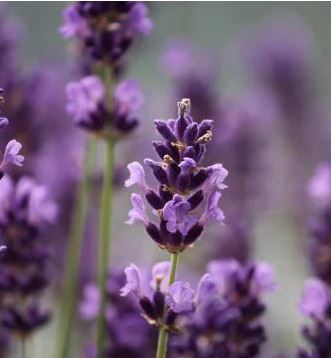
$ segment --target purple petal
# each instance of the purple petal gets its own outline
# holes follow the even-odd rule
[[[197,303],[201,303],[200,302],[210,298],[212,296],[216,295],[217,293],[217,286],[215,282],[212,278],[210,274],[207,273],[201,278],[198,285],[197,296]]]
[[[160,289],[164,292],[167,288],[170,271],[170,262],[168,261],[164,261],[158,263],[153,266],[152,271],[152,278],[151,285],[154,290],[156,290],[158,285],[160,285]]]
[[[126,267],[124,271],[126,276],[126,280],[127,282],[125,286],[121,289],[121,296],[126,296],[131,293],[139,297],[141,294],[141,276],[140,271],[136,265],[132,264],[129,265],[131,266]]]
[[[322,317],[327,307],[329,298],[329,294],[324,284],[318,279],[313,278],[306,281],[304,288],[304,290],[299,306],[302,313],[307,316],[311,316]]]
[[[143,200],[140,194],[135,193],[131,193],[131,200],[132,208],[129,212],[128,214],[129,218],[126,222],[127,224],[131,225],[139,221],[143,222],[146,226],[147,225],[149,220],[145,211],[145,208]]]
[[[166,298],[166,302],[172,310],[176,313],[180,313],[192,311],[194,308],[194,295],[195,297],[194,291],[190,288],[190,284],[182,282],[178,281],[180,282],[176,282],[169,286]]]
[[[22,164],[24,160],[24,156],[18,154],[20,151],[22,147],[21,143],[13,139],[14,140],[9,141],[6,147],[4,157],[0,167],[2,171],[6,171],[9,165],[12,164],[18,166],[22,166]]]
[[[133,186],[131,185],[137,184],[144,188],[147,188],[146,182],[144,169],[140,163],[135,161],[129,164],[128,163],[127,169],[128,167],[130,173],[130,177],[125,181],[125,186],[128,187]]]

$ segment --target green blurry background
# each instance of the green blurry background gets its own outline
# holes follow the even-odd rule
[[[160,56],[168,40],[177,36],[184,36],[192,40],[197,46],[208,49],[213,49],[221,58],[221,74],[219,84],[220,93],[238,93],[245,85],[245,79],[231,57],[231,47],[238,37],[262,21],[267,21],[272,15],[293,13],[300,15],[311,28],[314,36],[318,55],[318,77],[325,96],[329,95],[331,88],[331,44],[330,40],[331,28],[330,16],[331,4],[315,2],[270,2],[153,2],[149,3],[154,24],[154,30],[149,38],[139,43],[136,50],[131,50],[129,58],[129,75],[140,81],[147,99],[143,114],[143,127],[140,131],[150,131],[152,119],[173,116],[176,106],[169,106],[171,83],[160,66]],[[305,230],[296,226],[292,213],[288,210],[287,183],[290,173],[286,159],[289,154],[284,147],[276,127],[270,139],[273,155],[272,172],[267,178],[273,178],[269,186],[272,190],[272,200],[261,214],[256,232],[256,257],[270,262],[276,267],[279,285],[277,292],[270,301],[270,311],[268,316],[271,345],[281,352],[289,352],[293,353],[300,340],[299,328],[301,320],[296,307],[307,270],[307,265],[301,246]],[[6,5],[10,14],[21,18],[25,26],[25,30],[21,63],[27,70],[46,59],[56,62],[69,60],[70,56],[66,49],[67,44],[58,34],[64,2],[11,2]],[[141,228],[137,227],[131,228],[123,224],[128,208],[128,193],[122,191],[116,197],[115,223],[117,228],[115,234],[114,260],[118,262],[153,262],[162,255],[156,250]],[[51,357],[52,327],[49,327],[35,339],[33,357]],[[128,253],[122,248],[129,244],[136,248]],[[122,146],[118,153],[119,157],[126,150]],[[135,157],[131,153],[131,159],[140,159]],[[330,129],[329,122],[324,123]]]

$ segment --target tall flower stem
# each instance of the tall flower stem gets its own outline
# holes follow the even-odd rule
[[[21,339],[21,357],[23,358],[27,358],[26,345],[26,339],[27,338],[23,337]]]
[[[112,202],[113,190],[113,178],[114,156],[114,149],[115,145],[114,140],[110,139],[105,144],[105,155],[103,185],[101,202],[100,223],[99,253],[98,260],[99,265],[98,274],[98,281],[101,294],[100,310],[97,325],[97,343],[98,357],[103,357],[105,336],[105,314],[106,294],[106,290],[110,252]]]
[[[158,345],[157,346],[156,358],[166,358],[167,352],[168,337],[168,333],[165,327],[161,326],[159,329]],[[171,254],[171,268],[169,278],[169,286],[175,282],[176,276],[177,271],[178,267],[180,252],[176,252]]]
[[[75,315],[76,299],[77,281],[78,271],[85,226],[90,188],[90,178],[92,173],[94,160],[96,152],[96,144],[95,139],[91,138],[88,141],[85,154],[83,174],[77,189],[74,209],[73,214],[72,225],[69,244],[65,273],[64,278],[63,295],[60,330],[59,335],[59,349],[60,357],[65,358],[69,356],[71,333],[73,329],[72,327]]]

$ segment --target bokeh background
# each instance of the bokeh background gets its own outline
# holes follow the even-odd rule
[[[241,43],[262,35],[264,26],[285,19],[289,23],[298,21],[303,22],[311,43],[313,83],[314,111],[301,121],[288,124],[277,110],[263,136],[267,143],[261,150],[266,154],[261,177],[255,185],[263,187],[263,205],[258,204],[253,231],[252,256],[271,263],[277,271],[278,289],[270,300],[267,318],[269,333],[269,348],[275,353],[293,354],[300,342],[300,326],[302,322],[297,306],[305,277],[309,274],[309,263],[304,249],[307,232],[305,189],[308,180],[317,164],[330,158],[329,144],[331,132],[331,115],[330,98],[331,84],[330,3],[284,2],[280,3],[256,2],[247,3],[239,2],[153,2],[149,4],[154,26],[151,36],[138,43],[129,55],[127,76],[139,80],[147,101],[141,113],[141,128],[126,142],[121,144],[117,151],[118,162],[124,164],[150,156],[151,145],[147,143],[154,134],[151,121],[156,118],[170,118],[176,114],[175,82],[162,65],[163,52],[173,39],[184,38],[196,46],[202,57],[213,58],[219,76],[209,79],[221,98],[234,98],[255,91],[257,82],[250,73],[245,51],[241,51]],[[37,68],[42,63],[48,62],[69,67],[73,60],[67,44],[58,33],[58,28],[62,21],[63,2],[11,2],[6,4],[6,16],[18,17],[23,25],[23,38],[19,59],[22,68],[27,72]],[[157,250],[141,228],[124,225],[129,207],[129,190],[118,188],[115,199],[113,262],[122,265],[132,262],[148,264],[166,256]],[[207,261],[206,248],[209,244],[207,238],[196,245],[196,253],[186,252],[184,259],[187,264],[183,271],[200,272]],[[53,330],[52,325],[36,337],[34,357],[52,357],[50,340]],[[261,101],[259,115],[270,117],[268,102]],[[213,154],[221,163],[223,154],[221,150]],[[298,34],[298,42],[294,36],[294,48],[304,34]],[[89,257],[87,265],[93,266],[93,258]],[[63,93],[52,93],[53,96],[63,97]],[[235,177],[237,172],[231,172],[229,177]],[[258,92],[265,94],[263,85]],[[222,206],[226,215],[227,207]],[[45,121],[49,120],[45,112]]]

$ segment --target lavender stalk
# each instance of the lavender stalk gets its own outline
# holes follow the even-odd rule
[[[159,329],[158,345],[157,346],[156,358],[165,358],[167,353],[168,333],[168,332],[164,326],[160,326]],[[172,285],[175,281],[179,262],[179,257],[180,253],[178,252],[176,253],[171,254],[171,267],[168,286]]]
[[[78,273],[79,264],[81,253],[82,241],[84,236],[84,232],[87,213],[88,200],[90,189],[90,176],[92,172],[93,162],[95,156],[96,144],[93,139],[90,139],[87,145],[82,178],[77,189],[76,200],[73,215],[72,231],[71,232],[69,244],[69,249],[66,268],[64,277],[63,296],[62,311],[60,328],[61,330],[59,348],[63,358],[68,356],[70,347],[71,329],[75,314],[76,293]]]

